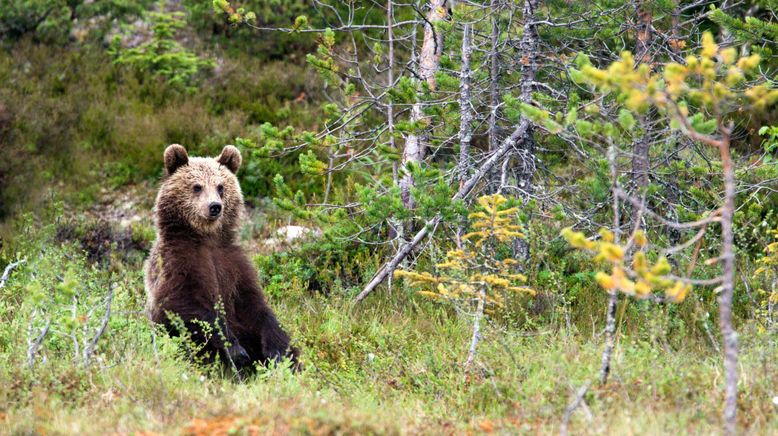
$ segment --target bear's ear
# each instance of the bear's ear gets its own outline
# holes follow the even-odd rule
[[[171,175],[179,168],[184,165],[187,165],[189,158],[186,149],[182,146],[178,144],[172,144],[165,149],[164,156],[164,163],[167,175]]]
[[[242,162],[242,158],[239,150],[235,146],[231,145],[226,145],[223,149],[219,157],[215,160],[226,167],[233,173],[237,173],[238,169],[239,169]]]

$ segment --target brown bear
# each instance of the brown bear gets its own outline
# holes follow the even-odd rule
[[[189,157],[183,145],[173,144],[164,151],[165,174],[157,196],[154,210],[157,237],[145,266],[145,283],[148,315],[153,322],[163,325],[173,335],[179,334],[180,320],[195,342],[202,347],[202,353],[213,358],[218,354],[224,362],[232,361],[238,369],[252,366],[256,362],[280,361],[286,355],[297,365],[297,351],[289,345],[290,339],[267,304],[257,281],[253,266],[237,243],[237,233],[244,206],[242,194],[236,175],[242,160],[239,150],[233,146],[226,146],[217,158]]]

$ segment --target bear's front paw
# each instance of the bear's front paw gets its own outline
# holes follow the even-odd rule
[[[236,344],[231,346],[228,350],[228,355],[238,370],[239,369],[251,365],[251,360],[246,350],[239,344]]]
[[[266,358],[268,362],[280,363],[282,361],[283,357],[283,353],[281,350],[275,349],[277,350],[270,350],[266,351],[265,355],[267,356]]]
[[[292,369],[296,371],[301,368],[298,359],[298,352],[296,348],[292,347],[287,347],[284,349],[277,348],[273,349],[264,349],[265,361],[268,363],[273,362],[276,364],[282,363],[285,359],[289,359]]]

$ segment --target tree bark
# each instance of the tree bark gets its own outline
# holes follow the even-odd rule
[[[464,26],[462,46],[460,80],[460,93],[459,97],[460,117],[460,124],[458,137],[460,142],[460,149],[457,176],[460,186],[466,181],[470,168],[470,145],[472,137],[472,130],[471,125],[473,118],[473,113],[471,109],[471,81],[470,60],[472,52],[471,42],[471,26],[465,22]]]
[[[634,141],[632,151],[632,177],[636,195],[642,196],[649,184],[649,158],[651,136],[647,128],[643,135]],[[635,5],[636,13],[638,18],[637,29],[635,64],[637,66],[643,63],[651,63],[650,47],[653,37],[652,30],[652,14],[647,10],[643,0],[638,0]],[[631,228],[633,232],[642,226],[638,221],[640,209],[633,207],[631,222]],[[650,118],[651,114],[650,111],[646,118]]]
[[[475,359],[477,347],[479,341],[481,337],[481,322],[483,317],[486,297],[486,291],[483,286],[479,289],[478,300],[476,310],[474,317],[473,331],[467,359],[463,365],[466,373]]]
[[[492,12],[491,21],[492,25],[490,39],[491,46],[489,56],[490,73],[489,94],[489,99],[490,111],[488,123],[488,134],[489,150],[492,151],[498,146],[497,134],[497,124],[499,97],[498,91],[499,73],[499,55],[498,51],[499,37],[499,29],[498,22],[499,12],[497,6],[497,0],[491,0],[490,4],[490,8]]]
[[[612,352],[615,345],[616,317],[616,310],[618,302],[618,293],[615,289],[609,293],[609,297],[606,315],[605,342],[605,347],[602,354],[600,374],[600,384],[606,384],[610,373]],[[614,239],[617,245],[620,241],[621,234],[620,227],[620,208],[618,190],[618,174],[615,145],[611,145],[608,152],[608,157],[611,174],[611,187],[613,198],[612,206]]]
[[[419,65],[417,73],[419,79],[426,82],[430,89],[436,89],[435,76],[438,70],[443,49],[443,34],[436,28],[436,24],[446,19],[448,13],[447,6],[447,0],[430,0],[430,9],[427,14],[424,26],[424,36],[419,58]],[[427,129],[423,128],[418,134],[409,134],[406,138],[402,159],[403,168],[410,163],[418,164],[424,159],[429,140]],[[400,180],[401,197],[405,207],[411,209],[415,206],[410,190],[414,183],[412,175],[406,172]],[[417,100],[411,108],[410,121],[415,124],[423,122],[423,103]]]
[[[539,36],[537,32],[537,26],[534,21],[538,0],[525,0],[523,8],[523,17],[524,21],[522,38],[519,43],[521,57],[520,61],[522,76],[522,81],[520,85],[520,100],[525,103],[532,103],[532,94],[537,67]],[[518,164],[516,178],[517,185],[520,190],[520,195],[526,205],[534,192],[533,181],[535,170],[535,146],[533,129],[531,125],[525,132],[521,142],[521,146],[514,157],[517,159]],[[515,238],[512,243],[513,254],[514,258],[521,260],[520,265],[525,265],[530,258],[529,243],[525,238]]]
[[[724,182],[724,203],[721,212],[722,251],[721,255],[723,280],[720,294],[718,295],[720,326],[723,339],[725,378],[725,404],[723,416],[726,435],[736,435],[737,385],[737,367],[738,353],[737,336],[732,323],[732,305],[734,289],[735,271],[735,254],[733,224],[736,191],[734,169],[730,151],[730,133],[728,129],[722,133],[722,140],[719,147],[721,157]]]
[[[394,87],[394,63],[395,59],[394,48],[394,31],[393,27],[394,19],[394,5],[392,0],[387,0],[387,34],[388,56],[387,83],[387,88]],[[394,107],[392,101],[388,97],[387,106],[387,126],[389,137],[390,148],[396,151],[396,145],[394,135]],[[396,160],[393,164],[393,180],[396,185],[398,182],[398,166]]]
[[[674,222],[678,222],[678,216],[676,207],[680,200],[679,190],[676,178],[671,174],[669,178],[664,184],[665,192],[665,218]],[[680,12],[678,0],[675,0],[671,21],[671,52],[675,58],[680,58],[680,37],[679,33],[680,21]],[[666,226],[666,232],[668,239],[668,244],[672,247],[678,245],[681,241],[681,232],[677,229],[670,226]],[[668,259],[675,269],[678,263],[675,257],[671,255]],[[678,146],[676,141],[671,155],[675,157]],[[671,161],[676,159],[671,157]]]

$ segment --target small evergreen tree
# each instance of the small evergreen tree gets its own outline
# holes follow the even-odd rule
[[[135,48],[123,49],[121,45],[121,37],[115,36],[110,49],[115,58],[114,62],[119,65],[128,65],[143,73],[147,73],[154,77],[162,78],[171,85],[191,90],[196,76],[202,71],[211,68],[215,65],[213,61],[208,59],[202,59],[197,55],[183,47],[175,38],[177,31],[185,26],[182,12],[165,12],[165,1],[160,1],[157,6],[159,11],[149,13],[153,35],[151,39]]]
[[[464,364],[466,371],[474,360],[478,343],[481,337],[481,320],[495,309],[504,306],[506,293],[527,293],[534,296],[536,291],[524,285],[528,278],[524,275],[516,272],[517,260],[509,257],[502,257],[498,254],[515,239],[525,237],[514,220],[519,208],[510,205],[509,200],[499,194],[480,197],[478,201],[481,210],[469,214],[472,230],[463,236],[464,242],[462,248],[448,251],[446,261],[437,265],[440,271],[440,275],[433,275],[427,272],[420,272],[397,270],[393,276],[407,278],[413,284],[424,288],[419,294],[453,305],[473,317],[473,332],[467,359]]]

